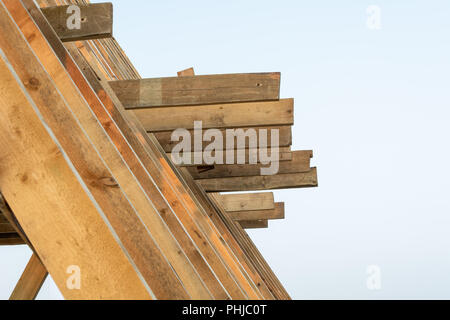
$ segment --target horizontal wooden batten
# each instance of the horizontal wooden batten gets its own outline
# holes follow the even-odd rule
[[[3,214],[3,213],[0,212],[0,224],[5,223],[9,223],[9,221],[7,219]]]
[[[254,221],[241,221],[237,222],[241,225],[242,228],[247,229],[266,229],[269,227],[268,220],[256,220]]]
[[[114,91],[125,107],[130,109],[156,107],[178,106],[257,101],[278,100],[280,89],[280,73],[252,73],[248,74],[235,74],[207,75],[180,77],[157,78],[137,80],[129,80],[111,81],[110,84]]]
[[[227,192],[250,191],[284,189],[296,188],[317,187],[318,185],[316,168],[312,168],[309,172],[289,174],[283,174],[264,176],[238,177],[206,179],[195,180],[204,188],[205,192]]]
[[[210,165],[204,162],[204,159],[202,158],[202,164],[198,164],[194,161],[197,156],[201,157],[202,152],[193,152],[188,154],[187,159],[190,159],[186,162],[180,163],[174,162],[178,165],[188,167],[192,167],[192,166],[196,167],[200,166],[202,168],[198,168],[198,172],[213,170],[216,165]],[[245,152],[244,159],[245,159],[245,163],[249,163],[249,159],[250,155],[257,155],[258,164],[260,162],[259,153],[259,149],[242,149],[234,153],[234,163],[237,163],[238,152]],[[279,149],[279,162],[287,161],[291,161],[293,156],[290,147],[283,147]],[[223,152],[223,156],[222,163],[226,163],[226,152]],[[268,149],[267,151],[270,156],[272,149]],[[172,158],[172,154],[168,153],[169,158],[173,160]]]
[[[285,219],[285,207],[284,203],[275,203],[273,209],[259,210],[239,211],[231,212],[227,212],[233,220],[238,221],[242,221],[275,220]]]
[[[194,129],[194,123],[201,121],[203,129],[241,128],[246,127],[273,126],[290,126],[294,124],[294,99],[284,99],[279,101],[254,102],[246,103],[231,103],[210,105],[158,108],[147,108],[130,111],[135,113],[147,132],[170,131],[180,128],[189,130]]]
[[[9,223],[0,223],[0,234],[2,234],[15,233],[16,231],[13,226]]]
[[[93,4],[77,5],[74,7],[67,5],[42,8],[43,13],[59,37],[63,42],[82,40],[106,38],[112,37],[113,27],[113,7],[111,3],[100,3],[98,4]],[[80,15],[78,16],[75,7],[79,8]],[[79,19],[79,24],[77,27],[77,23],[76,19]]]
[[[261,134],[267,134],[267,146],[271,148],[271,139],[273,130],[277,130],[279,135],[279,139],[278,144],[279,147],[288,147],[292,145],[292,126],[271,126],[267,127],[261,127],[241,128],[248,133],[248,130],[255,130],[258,141]],[[179,142],[177,141],[172,141],[172,136],[173,130],[169,131],[155,132],[154,134],[157,139],[163,148],[166,152],[170,153],[173,149]],[[202,142],[201,149],[196,147],[193,138],[191,144],[191,151],[201,151],[205,149],[211,142]],[[241,149],[237,144],[237,137],[234,140],[234,149]],[[219,129],[221,132],[224,138],[226,138],[226,129]],[[246,143],[243,149],[247,149],[250,147],[247,138]],[[194,136],[194,130],[189,130],[192,138]],[[226,150],[226,143],[224,143],[223,150]],[[268,130],[266,131],[260,131],[262,130]]]
[[[274,209],[275,206],[274,201],[274,196],[273,192],[266,192],[264,193],[257,193],[235,194],[224,194],[219,196],[218,199],[220,199],[221,204],[226,212],[235,212],[255,210],[261,210]]]
[[[207,179],[233,177],[244,177],[261,175],[261,169],[269,167],[271,165],[261,164],[246,164],[244,165],[216,165],[208,170],[201,170],[201,168],[193,167],[188,168],[189,171],[194,179]],[[307,172],[310,170],[310,160],[312,157],[312,151],[292,151],[292,160],[288,161],[279,161],[279,167],[278,174],[283,174]]]
[[[24,245],[26,244],[24,240],[16,233],[8,233],[6,234],[0,234],[0,246],[5,246],[20,245]]]

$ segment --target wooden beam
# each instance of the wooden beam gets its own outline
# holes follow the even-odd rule
[[[177,73],[178,77],[186,77],[195,76],[195,72],[193,67],[180,71]]]
[[[170,131],[180,128],[191,130],[194,129],[194,122],[198,121],[202,122],[203,129],[219,129],[226,128],[230,129],[246,127],[275,126],[290,126],[294,124],[294,99],[283,99],[279,101],[256,102],[244,103],[227,103],[211,105],[204,105],[176,107],[163,107],[145,108],[133,110],[147,132]]]
[[[279,100],[280,84],[280,73],[256,73],[252,74],[237,74],[207,75],[183,77],[174,77],[136,80],[123,80],[110,82],[111,86],[122,103],[127,109],[158,107],[179,106],[211,104],[243,102],[275,100]]]
[[[200,173],[201,172],[209,170],[212,170],[215,165],[210,165],[204,162],[201,152],[193,152],[188,154],[187,159],[187,163],[184,162],[176,165],[189,167],[194,166],[202,166],[198,169]],[[286,161],[291,161],[293,156],[290,147],[283,147],[279,149],[279,162]],[[250,155],[258,155],[258,161],[260,161],[259,156],[259,149],[246,149],[242,151],[246,152],[244,156],[245,163],[249,163],[249,159]],[[226,153],[223,151],[223,156],[222,163],[226,163],[227,161]],[[195,162],[196,156],[203,160],[200,165]],[[237,163],[238,152],[235,152],[234,157],[234,163]],[[168,153],[168,157],[173,160],[172,155],[174,154]],[[272,149],[268,149],[267,153],[271,155]]]
[[[270,126],[268,127],[261,127],[241,128],[244,130],[253,129],[256,133],[256,137],[259,142],[260,133],[267,134],[267,147],[271,147],[272,135],[272,130],[277,130],[279,135],[278,147],[288,147],[292,145],[292,126]],[[180,141],[172,141],[172,136],[173,130],[170,131],[157,132],[153,133],[163,148],[165,152],[170,153],[173,149]],[[198,148],[194,142],[194,139],[192,139],[191,144],[191,150],[195,152],[204,150],[212,142],[206,142],[202,141],[201,148]],[[219,129],[225,139],[226,136],[226,129]],[[235,150],[239,149],[238,148],[237,138],[234,138],[234,142]],[[194,136],[194,130],[189,130],[192,138]],[[249,148],[248,140],[243,148]],[[223,150],[226,150],[226,145],[224,142]],[[268,131],[259,131],[264,129]]]
[[[68,25],[71,21],[77,17],[74,16],[75,12],[71,10],[71,6],[67,5],[42,8],[43,13],[61,40],[65,42],[72,41],[93,39],[108,38],[112,37],[113,23],[113,7],[111,3],[99,3],[97,4],[89,4],[77,5],[80,11],[80,28],[69,28]]]
[[[264,193],[257,193],[235,194],[223,194],[218,197],[224,209],[228,212],[235,212],[255,210],[267,210],[274,209],[274,196],[273,192],[266,192]]]
[[[261,169],[269,166],[262,164],[228,165],[224,164],[222,165],[215,165],[208,170],[202,170],[202,168],[196,167],[189,167],[188,169],[194,179],[198,180],[203,179],[223,178],[230,177],[244,177],[261,175]],[[310,171],[310,160],[312,157],[312,151],[294,151],[292,154],[292,161],[279,161],[279,167],[278,174],[302,173]]]
[[[41,34],[30,19],[21,19],[21,26],[33,31],[33,37],[25,37],[11,18],[11,14],[19,14],[22,2],[4,0],[0,9],[0,45],[2,52],[0,79],[1,86],[0,107],[1,172],[0,187],[5,197],[65,298],[103,299],[112,298],[152,299],[157,288],[161,297],[188,297],[185,290],[157,246],[147,243],[153,241],[136,214],[136,208],[131,205],[121,189],[107,178],[114,175],[92,145],[81,125],[87,130],[86,120],[93,126],[92,112],[81,98],[77,104],[67,94],[79,94],[64,70],[57,70],[63,66],[50,50],[44,51],[48,44],[44,42],[39,50],[33,51],[26,39],[31,39],[33,46],[38,45]],[[65,285],[67,279],[66,268],[71,265],[77,265],[83,272],[84,284],[80,290],[69,290]],[[84,109],[89,118],[75,117],[74,113]],[[104,147],[109,149],[110,142],[105,138]],[[3,5],[9,5],[13,10],[8,13]],[[150,258],[147,262],[139,261],[137,257]],[[136,265],[141,263],[147,267],[138,269]],[[59,76],[50,78],[46,71]],[[43,54],[39,60],[33,53]],[[99,137],[91,132],[90,139]],[[149,263],[154,267],[148,271]],[[98,132],[105,131],[99,126]],[[60,95],[64,92],[66,100]],[[62,87],[60,80],[66,83]],[[132,236],[137,231],[139,236]],[[45,70],[42,64],[48,65]]]
[[[247,229],[267,229],[269,225],[268,222],[268,220],[255,220],[251,221],[241,221],[237,222],[241,225],[242,228]]]
[[[7,246],[20,245],[24,245],[26,244],[24,240],[16,233],[14,232],[15,233],[1,234],[0,235],[0,246]]]
[[[170,227],[172,232],[177,229],[177,241],[182,236],[181,232],[189,232],[192,238],[185,236],[186,241],[195,241],[198,247],[193,244],[185,243],[184,251],[189,249],[193,257],[197,256],[197,260],[191,260],[192,263],[201,260],[201,255],[195,251],[201,248],[208,262],[205,267],[214,266],[214,276],[220,277],[219,287],[225,288],[231,297],[242,298],[257,298],[258,296],[250,286],[245,274],[240,270],[242,266],[231,260],[235,258],[227,250],[216,231],[211,225],[207,228],[208,222],[206,213],[200,211],[191,200],[187,191],[169,168],[161,153],[155,154],[156,140],[151,140],[137,124],[134,118],[126,118],[120,109],[121,105],[110,94],[110,90],[100,77],[90,74],[89,67],[85,65],[77,52],[77,48],[70,44],[71,55],[67,55],[55,39],[48,40],[64,63],[82,94],[89,102],[92,109],[96,114],[100,114],[98,118],[125,159],[130,162],[130,166],[156,208],[160,211],[162,220]],[[76,58],[79,65],[91,83],[86,84],[83,75],[79,73],[77,66],[73,64],[71,56]],[[166,250],[166,254],[182,255],[183,251]],[[191,269],[188,265],[184,270],[176,270],[180,277]],[[153,232],[157,230],[155,224],[147,221],[148,227]],[[114,132],[115,124],[121,125],[121,132]],[[202,286],[203,282],[192,277],[197,286]],[[152,214],[151,210],[141,212],[144,216]],[[183,223],[182,228],[175,229],[176,224]],[[98,92],[98,96],[89,91],[93,88]],[[129,151],[126,142],[133,146],[133,150]],[[168,284],[165,290],[173,290]],[[121,140],[125,135],[129,141]],[[109,119],[108,112],[114,119]],[[98,149],[104,151],[104,147],[102,146]],[[158,182],[158,186],[150,185]],[[173,263],[173,269],[177,268]],[[43,26],[39,25],[41,31]],[[152,180],[148,177],[150,173]],[[22,2],[31,3],[25,0]],[[102,102],[96,100],[100,98]],[[140,167],[145,164],[145,168]],[[129,186],[124,185],[124,189]],[[133,158],[139,156],[139,159]]]
[[[234,177],[227,178],[205,179],[195,180],[208,192],[226,192],[249,191],[284,189],[297,188],[314,187],[318,187],[317,176],[317,171],[315,167],[308,172],[304,173],[285,174],[281,174],[269,176]]]
[[[45,267],[37,256],[37,255],[33,253],[27,265],[12,294],[9,300],[34,300],[39,292],[48,275],[47,271]]]
[[[285,218],[285,207],[284,203],[275,203],[273,209],[244,211],[227,212],[233,220],[238,221],[245,221],[266,220],[279,220]]]
[[[9,233],[14,233],[16,232],[12,225],[9,223],[0,223],[0,233],[4,233],[2,234]]]

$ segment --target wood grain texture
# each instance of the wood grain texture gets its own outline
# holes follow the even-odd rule
[[[278,126],[272,127],[264,127],[242,128],[244,130],[252,129],[255,130],[256,135],[255,135],[259,142],[261,133],[267,136],[267,147],[271,147],[272,138],[272,130],[277,130],[279,137],[278,143],[278,147],[288,147],[292,145],[292,128],[289,126]],[[162,132],[155,132],[154,134],[157,139],[163,148],[165,152],[170,153],[173,149],[179,142],[177,141],[172,141],[172,135],[173,131],[164,131]],[[191,151],[195,152],[204,150],[212,142],[206,142],[202,141],[200,148],[194,143],[194,139],[192,139],[191,144]],[[234,149],[242,149],[238,145],[237,138],[234,138]],[[226,137],[226,129],[219,129],[219,130],[224,138]],[[250,148],[248,141],[247,141],[244,147],[244,149]],[[194,130],[189,130],[191,137],[194,137]],[[224,143],[222,151],[227,149],[226,143]],[[261,130],[268,130],[266,131],[259,131]]]
[[[68,19],[73,15],[72,11],[68,11],[69,5],[43,8],[42,11],[53,28],[63,42],[112,37],[113,27],[113,7],[111,3],[99,3],[97,4],[76,5],[80,8],[81,20],[80,29],[69,29],[67,23]]]
[[[5,198],[11,206],[27,235],[33,242],[60,289],[65,297],[82,298],[128,298],[133,297],[139,299],[150,298],[149,294],[136,274],[132,266],[102,219],[61,152],[41,122],[32,106],[2,57],[0,61],[0,139],[2,147],[0,154],[2,160],[0,164],[0,187]],[[70,265],[78,265],[83,271],[83,291],[71,291],[64,287],[67,279],[66,268]],[[0,7],[0,24],[5,21],[4,10]],[[71,248],[83,247],[83,255]],[[95,261],[88,257],[96,256]]]
[[[238,221],[242,228],[247,229],[267,229],[269,226],[268,220],[253,220],[251,221]]]
[[[179,163],[173,158],[174,154],[170,153],[167,154],[169,158],[174,161],[177,165],[185,167],[196,167],[200,166],[200,168],[196,169],[199,172],[205,172],[213,169],[213,167],[217,166],[221,171],[222,165],[213,165],[206,163],[204,157],[202,156],[202,152],[193,152],[191,153],[187,153],[187,160]],[[240,152],[244,152],[243,159],[246,164],[250,163],[250,155],[253,159],[256,155],[258,163],[260,160],[259,156],[260,150],[258,149],[239,149],[234,154],[234,160],[232,156],[231,158],[233,163],[237,163]],[[280,162],[285,161],[291,161],[293,156],[290,147],[282,147],[278,149]],[[222,152],[223,159],[217,160],[223,163],[227,163],[227,157],[226,152]],[[241,165],[237,165],[237,167],[229,167],[233,170],[239,169]],[[268,149],[267,151],[269,155],[273,152],[273,149]],[[201,159],[201,164],[196,163],[196,159]],[[227,167],[236,165],[224,165]]]
[[[194,128],[194,122],[201,121],[204,129],[240,128],[245,127],[274,126],[290,126],[294,124],[293,99],[283,99],[279,101],[240,103],[227,103],[199,106],[170,107],[162,108],[158,107],[137,109],[129,112],[134,112],[144,127],[147,132],[169,131],[181,128],[190,130]]]
[[[277,298],[289,298],[286,292],[266,263],[264,263],[263,259],[251,241],[240,236],[234,231],[242,232],[234,226],[230,226],[234,230],[232,235],[229,233],[228,228],[224,229],[217,215],[215,215],[214,210],[209,210],[208,214],[214,217],[214,224],[221,230],[226,242],[232,246],[234,254],[239,257],[240,261],[250,275],[254,278],[257,285],[264,294],[266,298],[272,297],[270,293],[274,293]],[[89,61],[103,71],[94,71],[100,74],[104,74],[114,78],[138,77],[137,73],[116,42],[112,39],[104,39],[82,44],[95,51],[96,57]],[[264,280],[259,278],[258,272],[264,273]],[[234,239],[235,236],[239,236],[239,245]],[[270,286],[270,292],[267,292],[266,281]],[[257,273],[255,273],[254,265],[259,267]],[[54,4],[54,0],[50,0],[46,3]],[[242,257],[243,252],[241,248],[245,248],[245,253]],[[251,256],[251,262],[246,258]],[[203,200],[208,197],[199,197]],[[79,50],[85,50],[81,46]],[[87,55],[92,54],[85,51]]]
[[[285,218],[285,207],[284,203],[275,203],[273,209],[257,210],[241,211],[227,212],[233,220],[238,221],[244,221],[267,220],[279,220]]]
[[[194,179],[198,180],[201,179],[208,179],[232,177],[245,177],[261,175],[261,169],[264,168],[270,167],[270,165],[261,164],[229,165],[223,164],[225,165],[215,165],[207,170],[204,170],[200,167],[189,167],[188,169]],[[312,151],[292,151],[292,161],[280,161],[278,165],[279,167],[278,174],[301,173],[310,171],[310,160],[312,156]]]
[[[2,48],[18,72],[22,82],[28,85],[27,92],[32,98],[36,106],[56,137],[82,179],[92,196],[118,236],[127,253],[133,258],[132,262],[140,269],[135,269],[135,277],[143,276],[150,288],[152,293],[161,298],[185,298],[189,297],[172,268],[161,253],[159,248],[134,211],[143,204],[135,202],[136,207],[132,207],[116,180],[120,182],[128,174],[128,186],[132,187],[135,183],[123,164],[113,159],[119,159],[103,131],[82,99],[77,100],[74,94],[78,92],[64,71],[58,70],[61,66],[51,53],[46,55],[44,50],[46,44],[39,42],[39,32],[35,32],[33,37],[26,37],[32,41],[33,48],[42,45],[36,52],[42,54],[40,62],[47,67],[55,82],[50,82],[47,75],[37,63],[33,63],[36,59],[19,37],[13,36],[16,32],[11,29],[8,33],[8,41],[1,40]],[[91,143],[102,139],[103,134],[103,159]],[[22,22],[21,26],[25,29],[34,25]],[[47,267],[46,255],[40,255]],[[70,103],[72,109],[68,111],[66,103]],[[154,265],[150,271],[147,267],[148,263]],[[99,275],[93,272],[88,274],[94,277]],[[104,160],[109,164],[111,168],[106,168]],[[91,140],[87,140],[86,131],[90,136]],[[85,131],[81,130],[80,123],[84,126]],[[57,93],[64,94],[64,100]],[[59,282],[60,290],[64,282]],[[58,90],[51,86],[57,84]],[[21,50],[20,55],[14,50]],[[24,226],[25,232],[29,233]],[[174,254],[179,251],[175,249]],[[34,239],[30,239],[34,244]]]
[[[33,253],[14,290],[10,297],[10,300],[34,300],[37,296],[42,286],[46,279],[48,274],[46,269],[36,254]]]
[[[228,178],[202,179],[196,181],[208,192],[226,192],[249,191],[284,189],[299,188],[314,187],[318,187],[317,176],[317,172],[316,168],[312,168],[309,172],[303,173],[285,174],[281,174],[269,176],[232,177]]]
[[[174,77],[134,80],[112,81],[110,84],[123,105],[128,109],[157,107],[180,106],[225,103],[275,100],[279,100],[280,82],[280,73],[255,73],[253,74],[238,74],[208,75],[181,77]]]
[[[264,193],[259,193],[237,194],[223,194],[218,197],[223,207],[228,213],[233,212],[240,211],[263,210],[274,209],[274,194],[271,192],[266,192]]]
[[[161,181],[163,189],[162,190],[165,195],[170,189],[171,188],[170,183],[172,184],[177,181],[172,179],[172,183],[170,180],[165,181]],[[154,179],[161,179],[161,171],[158,175],[157,168],[146,167],[150,171],[151,171]],[[180,210],[184,207],[180,201],[176,206],[177,201],[170,199],[170,204],[177,208],[178,214],[181,214]],[[109,112],[113,113],[116,118],[114,120],[118,123],[119,123],[119,119],[123,124],[123,120],[120,120],[118,111],[110,108]],[[142,162],[147,161],[146,159],[148,159],[151,161],[157,161],[157,159],[149,159],[149,155],[144,154],[143,153],[141,158]],[[108,99],[104,99],[102,103],[106,103],[107,108],[113,107],[113,105],[111,105],[111,101],[108,101]],[[223,274],[223,280],[225,284],[227,280],[226,276],[227,277],[232,281],[230,283],[234,281],[233,280],[228,274]],[[71,61],[66,60],[67,57],[63,57],[63,60],[66,64],[70,62]],[[76,69],[69,69],[71,73],[72,72],[77,73]],[[203,245],[203,243],[207,244],[207,242],[203,241],[201,237],[199,240]],[[102,98],[105,98],[105,93],[100,92]],[[170,211],[166,211],[165,216],[169,216]],[[132,135],[130,138],[134,138],[136,142],[136,136]],[[183,210],[186,210],[186,208],[190,208],[193,206],[189,205]],[[142,133],[139,133],[138,137],[142,137]],[[139,149],[135,149],[138,151],[135,151],[140,153]],[[218,240],[220,240],[216,243],[219,244],[221,240],[217,239]],[[189,221],[187,220],[183,220],[187,223]],[[214,239],[214,237],[210,236],[211,239]],[[188,219],[187,215],[186,218],[182,218],[184,219]],[[101,87],[97,88],[101,90]],[[126,130],[126,127],[122,128]],[[137,148],[140,145],[136,145]],[[191,216],[191,221],[193,221]],[[168,185],[164,185],[164,183],[166,184]],[[224,258],[225,256],[221,257]],[[232,266],[232,264],[229,265]]]

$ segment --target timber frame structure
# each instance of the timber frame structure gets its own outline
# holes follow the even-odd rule
[[[95,4],[80,0],[0,0],[0,245],[28,245],[34,252],[10,299],[34,299],[47,276],[51,275],[65,299],[220,299],[229,300],[291,299],[244,229],[268,227],[268,220],[284,219],[284,203],[275,202],[273,193],[261,190],[313,187],[318,186],[316,169],[310,167],[311,151],[292,151],[293,99],[280,99],[280,73],[212,75],[195,75],[192,68],[179,72],[178,77],[142,79],[112,35],[113,10],[111,3]],[[170,133],[177,128],[193,129],[193,121],[203,121],[204,127],[217,129],[246,128],[278,129],[280,136],[279,173],[272,176],[260,175],[262,164],[174,165],[170,156],[173,146]],[[72,11],[71,4],[80,9],[81,28],[67,28],[67,18]],[[75,289],[67,284],[70,269],[79,270],[80,286]],[[258,149],[245,149],[247,157]],[[192,156],[204,149],[193,149]],[[221,193],[251,191],[259,193]]]

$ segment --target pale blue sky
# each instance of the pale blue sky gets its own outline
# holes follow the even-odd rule
[[[270,229],[250,232],[252,237],[294,299],[369,299],[450,298],[450,174],[449,129],[450,111],[450,4],[449,0],[331,1],[235,1],[181,1],[115,0],[115,35],[143,77],[175,76],[177,71],[193,66],[198,74],[280,71],[282,75],[282,98],[294,97],[296,122],[293,134],[294,149],[314,149],[314,163],[319,169],[319,188],[276,192],[277,201],[286,201],[286,220],[271,223]],[[26,248],[0,248],[1,262],[0,299],[8,297],[30,254]],[[366,267],[377,264],[382,270],[382,290],[373,292],[366,288]],[[378,5],[382,11],[382,29],[374,32],[366,27],[368,5]],[[58,298],[57,289],[48,281],[39,298]]]

